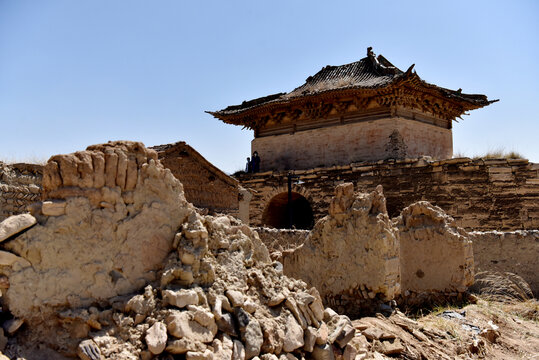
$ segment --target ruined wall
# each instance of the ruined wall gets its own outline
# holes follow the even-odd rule
[[[26,319],[33,317],[38,318],[63,307],[87,306],[93,302],[128,293],[140,288],[155,278],[172,248],[175,234],[191,210],[183,195],[182,186],[169,171],[158,162],[156,153],[135,142],[115,142],[87,147],[85,151],[51,157],[43,170],[43,195],[44,201],[40,210],[35,209],[34,213],[39,223],[15,239],[1,243],[2,247],[17,256],[12,265],[1,262],[0,272],[9,278],[9,288],[3,297],[4,303],[16,316]]]
[[[401,289],[416,293],[427,292],[441,292],[446,293],[466,291],[469,286],[473,284],[474,274],[474,260],[471,240],[463,229],[456,226],[454,220],[439,208],[423,201],[413,204],[404,209],[399,217],[393,220],[399,231],[400,245]]]
[[[297,132],[292,134],[260,137],[253,140],[251,147],[253,152],[257,150],[261,158],[261,170],[309,169],[314,167],[340,165],[361,161],[373,161],[389,158],[409,158],[427,155],[437,159],[452,158],[452,130],[421,122],[397,117],[354,123]]]
[[[310,202],[315,219],[318,220],[327,214],[335,186],[344,182],[353,182],[359,191],[373,191],[377,185],[382,184],[386,196],[388,213],[392,217],[398,216],[402,209],[414,202],[424,200],[438,206],[455,219],[457,225],[466,229],[485,230],[494,230],[539,229],[539,164],[530,163],[522,159],[476,159],[462,158],[437,161],[424,158],[393,161],[381,161],[374,163],[356,163],[348,165],[292,171],[302,184],[294,184],[293,191],[301,194]],[[238,176],[242,186],[253,189],[254,196],[250,204],[250,216],[252,225],[261,225],[263,211],[273,196],[287,191],[287,172],[267,172]]]
[[[186,199],[197,207],[209,209],[212,211],[225,213],[238,216],[238,203],[239,191],[237,181],[225,174],[206,160],[201,155],[188,145],[183,142],[174,144],[162,145],[152,148],[158,151],[159,160],[166,168],[170,169],[176,178],[183,184]]]
[[[0,221],[12,215],[26,212],[28,205],[40,200],[41,194],[42,165],[18,163],[20,164],[10,164],[10,165],[0,162]]]
[[[503,232],[498,231],[478,232],[471,232],[470,237],[473,242],[475,265],[475,272],[489,271],[496,272],[510,272],[518,275],[528,282],[535,296],[539,298],[539,265],[538,261],[539,249],[539,230]]]
[[[380,187],[370,193],[354,193],[353,183],[346,183],[335,187],[335,196],[332,200],[328,216],[319,221],[301,246],[295,249],[283,252],[282,257],[283,268],[286,275],[304,280],[308,284],[317,288],[326,304],[340,312],[344,312],[351,316],[356,316],[377,303],[391,300],[401,292],[400,281],[399,244],[397,230],[392,225],[385,208],[385,200]]]

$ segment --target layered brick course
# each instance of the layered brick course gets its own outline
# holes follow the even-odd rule
[[[250,220],[253,225],[263,225],[262,216],[267,205],[274,196],[287,191],[287,177],[289,173],[298,176],[292,189],[306,198],[311,205],[315,221],[326,215],[335,186],[344,182],[353,182],[358,191],[372,191],[381,183],[387,200],[388,213],[392,217],[397,216],[402,209],[416,201],[425,200],[440,207],[455,219],[458,226],[471,230],[498,230],[539,229],[539,165],[524,159],[481,159],[459,158],[437,161],[425,157],[417,159],[389,160],[374,162],[353,163],[349,165],[290,171],[272,171],[255,174],[246,174],[237,176],[243,187],[251,189],[254,195],[250,204]]]
[[[12,215],[19,214],[27,211],[27,207],[34,202],[40,201],[41,197],[42,165],[18,163],[10,165],[0,162],[0,221]]]

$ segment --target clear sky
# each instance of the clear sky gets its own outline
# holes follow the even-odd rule
[[[428,82],[469,93],[480,93],[501,101],[473,112],[454,126],[454,150],[467,155],[479,154],[498,148],[517,151],[539,163],[539,65],[539,1],[459,1],[313,1],[270,1],[62,0],[0,0],[0,159],[11,161],[46,160],[50,155],[81,150],[92,144],[121,139],[142,141],[148,146],[185,140],[210,161],[228,173],[241,169],[250,150],[251,131],[223,123],[204,112],[273,93],[290,91],[326,65],[340,65],[364,58],[368,45],[404,71],[414,62],[417,73]]]

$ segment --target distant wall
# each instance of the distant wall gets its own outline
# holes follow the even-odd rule
[[[342,165],[360,161],[373,161],[389,158],[410,158],[426,155],[439,159],[452,157],[452,130],[413,120],[395,117],[334,126],[296,132],[291,134],[278,135],[255,138],[252,142],[252,152],[257,151],[261,158],[261,170],[307,169],[322,166]]]
[[[434,161],[424,158],[418,159],[390,160],[374,162],[354,163],[342,166],[322,167],[305,170],[296,170],[290,172],[298,176],[292,190],[303,195],[310,203],[315,221],[326,215],[336,185],[346,182],[353,182],[357,191],[369,192],[375,189],[377,185],[382,184],[387,202],[387,209],[390,217],[398,216],[401,210],[414,202],[425,200],[441,208],[456,220],[456,225],[469,230],[500,230],[539,229],[539,164],[530,163],[523,159],[476,159],[463,158]],[[257,226],[263,225],[262,216],[265,208],[273,196],[287,191],[287,171],[271,171],[255,174],[245,174],[238,177],[243,187],[252,189],[254,195],[250,203],[250,220],[252,225]]]
[[[0,221],[12,215],[27,212],[27,206],[35,202],[40,201],[41,195],[42,169],[41,165],[19,163],[10,165],[0,162]]]
[[[476,272],[485,271],[508,272],[514,273],[520,276],[528,282],[535,296],[539,298],[539,230],[529,230],[527,231],[499,232],[500,231],[478,232],[471,232],[469,235],[473,242],[474,259]]]
[[[183,142],[174,144],[164,145],[153,147],[158,153],[159,160],[166,168],[170,169],[174,176],[183,184],[185,196],[187,200],[197,207],[208,209],[212,211],[225,213],[239,217],[239,190],[237,181],[225,174],[206,160],[201,155],[188,145]]]

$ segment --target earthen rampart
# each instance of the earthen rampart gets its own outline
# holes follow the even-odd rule
[[[275,196],[287,192],[287,174],[295,175],[292,191],[303,197],[309,202],[315,222],[327,214],[335,186],[344,182],[352,182],[358,191],[372,191],[381,183],[387,200],[388,215],[395,218],[406,206],[417,201],[425,200],[441,208],[456,220],[456,225],[469,230],[502,230],[539,229],[539,165],[524,159],[481,159],[459,158],[437,161],[432,161],[429,157],[420,159],[390,160],[367,163],[355,163],[348,165],[290,171],[272,171],[255,174],[244,174],[237,176],[243,186],[252,190],[254,195],[250,204],[250,223],[256,226],[265,225],[265,220],[273,214],[264,213],[268,205]],[[265,155],[261,152],[262,162]]]
[[[503,232],[498,231],[478,232],[471,232],[469,235],[473,242],[475,269],[477,273],[485,271],[494,272],[508,272],[516,274],[522,277],[529,285],[535,296],[539,298],[539,266],[538,262],[539,248],[539,230]]]
[[[41,199],[41,189],[42,169],[42,165],[21,163],[13,164],[7,164],[0,162],[0,221],[12,215],[26,212],[29,205]]]

